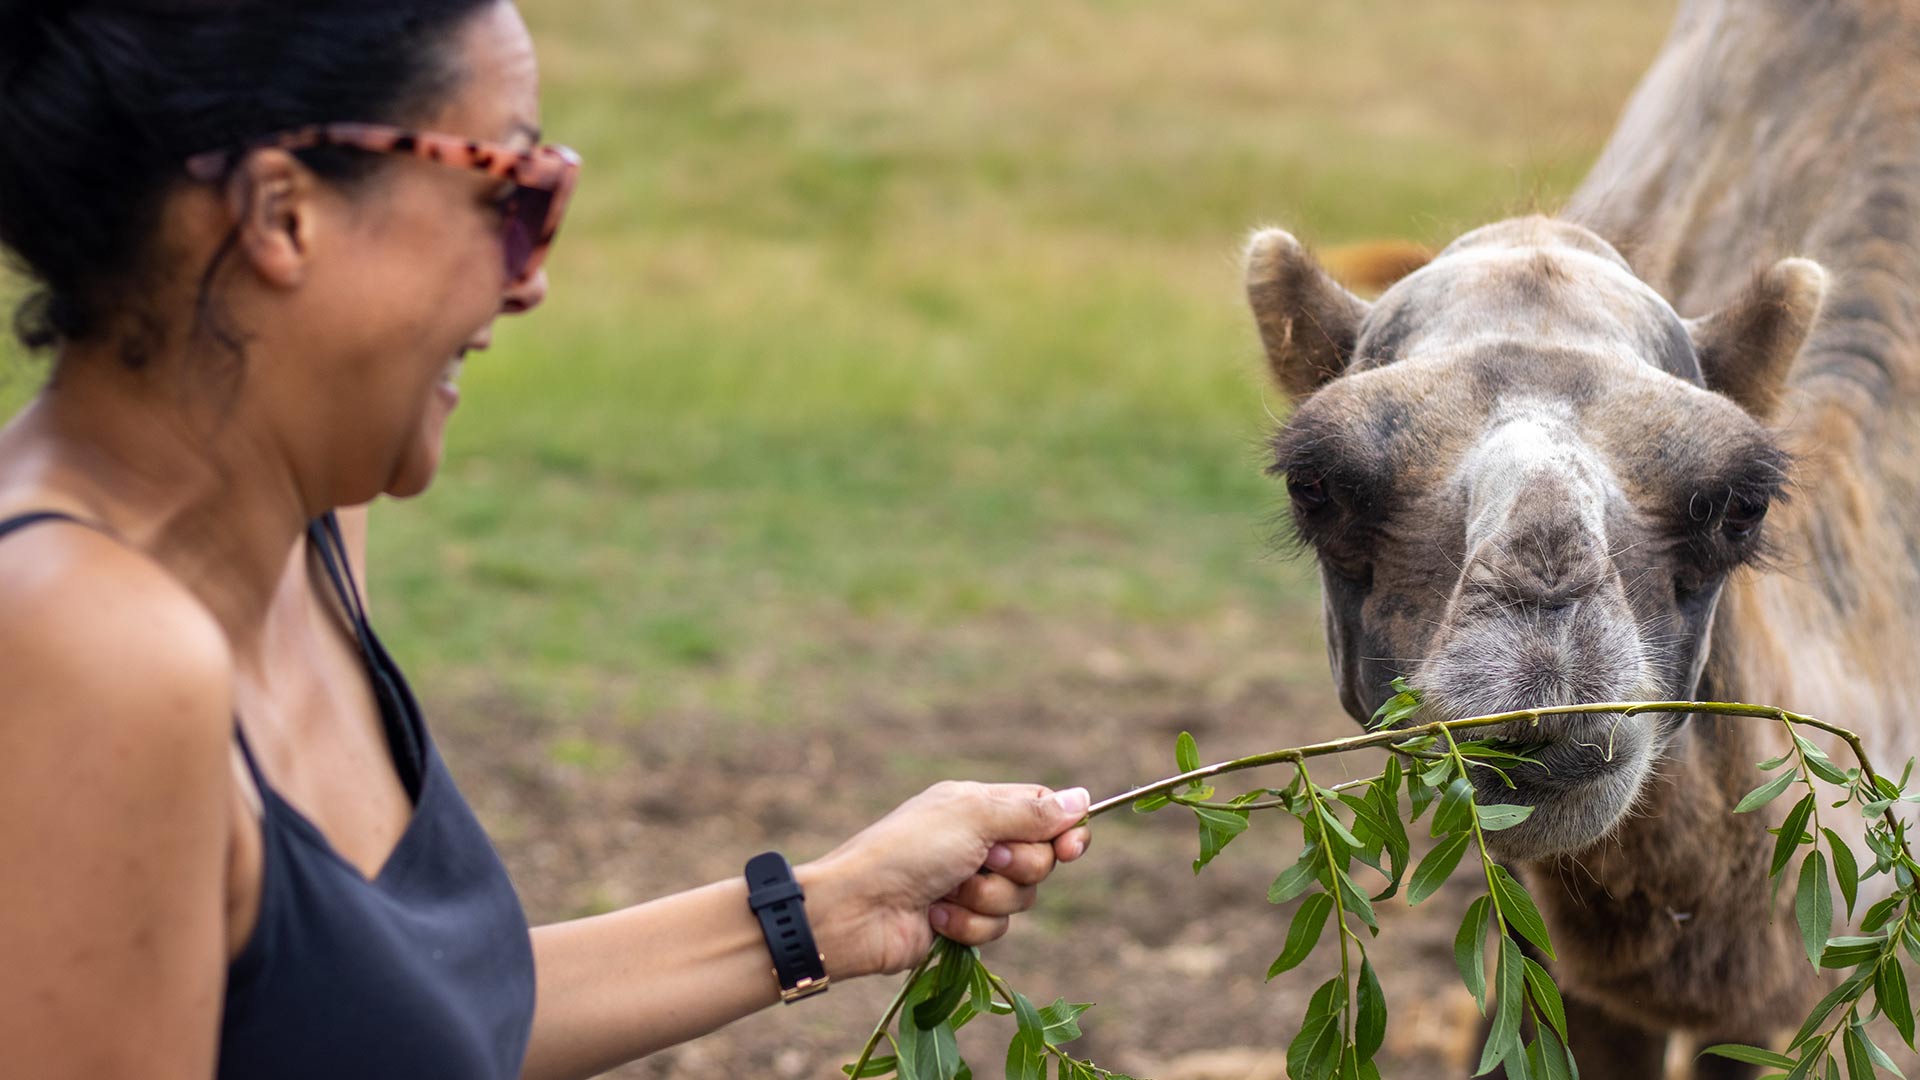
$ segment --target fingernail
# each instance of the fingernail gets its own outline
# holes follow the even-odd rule
[[[1011,863],[1013,856],[1012,850],[1003,844],[995,844],[990,849],[986,857],[986,865],[994,870],[1002,869]]]
[[[950,914],[945,908],[936,906],[930,910],[929,920],[934,929],[943,930],[949,922]]]
[[[1054,800],[1065,812],[1078,816],[1084,814],[1090,804],[1090,796],[1088,790],[1082,787],[1077,787],[1055,793]]]

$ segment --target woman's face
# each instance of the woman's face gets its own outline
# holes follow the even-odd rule
[[[427,488],[442,456],[444,428],[459,398],[455,380],[469,351],[487,348],[496,316],[521,313],[539,304],[547,291],[544,270],[527,281],[508,282],[503,260],[501,198],[512,186],[482,173],[397,155],[363,188],[341,193],[335,207],[336,239],[311,265],[302,313],[312,340],[325,341],[326,362],[297,373],[282,416],[327,462],[311,497],[322,506],[358,503],[381,493],[407,497]],[[439,110],[411,127],[526,149],[539,139],[537,74],[531,39],[515,7],[503,0],[476,13],[457,29],[453,48],[461,79]]]

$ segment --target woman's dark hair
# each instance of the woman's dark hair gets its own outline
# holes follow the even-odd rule
[[[452,32],[463,17],[498,0],[0,0],[0,244],[38,286],[14,313],[14,333],[30,350],[108,332],[146,270],[162,204],[188,157],[305,124],[334,121],[405,122],[431,110],[461,78],[452,51]],[[328,178],[350,183],[378,166],[375,156],[335,147],[299,151],[302,162]],[[125,357],[137,365],[141,350],[134,348]]]

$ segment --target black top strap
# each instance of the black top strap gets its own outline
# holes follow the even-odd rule
[[[311,549],[317,553],[347,616],[371,682],[391,752],[409,795],[418,800],[425,772],[425,746],[409,715],[412,710],[410,695],[403,689],[397,670],[372,631],[347,554],[345,542],[335,514],[331,511],[310,523],[307,534]]]
[[[307,536],[311,549],[318,554],[346,614],[358,646],[370,671],[378,668],[371,640],[370,630],[335,515],[329,512],[309,524]]]

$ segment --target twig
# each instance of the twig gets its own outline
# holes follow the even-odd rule
[[[860,1076],[903,1004],[911,989],[933,960],[937,949],[938,942],[935,948],[930,948],[910,972],[864,1046],[853,1068],[851,1075],[856,1077]]]

